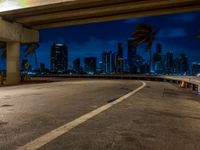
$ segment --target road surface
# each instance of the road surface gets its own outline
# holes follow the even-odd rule
[[[6,150],[23,149],[24,145],[28,145],[36,139],[36,144],[40,143],[45,144],[38,148],[40,150],[63,150],[63,149],[78,150],[131,150],[200,150],[200,97],[187,90],[179,88],[175,85],[163,82],[155,82],[145,81],[146,86],[140,89],[122,101],[88,119],[84,120],[76,119],[102,107],[106,106],[115,102],[125,95],[141,87],[143,83],[141,81],[123,80],[77,80],[39,84],[5,87],[0,87],[0,150]],[[64,132],[56,138],[51,139],[55,130],[65,125],[69,125],[71,121],[79,124],[68,131],[64,128]],[[48,142],[38,141],[44,134]],[[29,145],[28,149],[34,148]]]

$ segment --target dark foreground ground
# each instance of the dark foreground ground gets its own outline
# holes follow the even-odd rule
[[[124,101],[99,114],[52,141],[40,148],[40,150],[61,150],[65,149],[76,150],[167,150],[200,150],[200,97],[195,95],[184,89],[181,89],[170,83],[145,81],[147,86]],[[0,87],[0,150],[10,150],[18,148],[48,132],[65,124],[122,96],[137,88],[141,85],[141,81],[117,80],[69,80],[64,82],[54,82],[50,83],[4,87]]]

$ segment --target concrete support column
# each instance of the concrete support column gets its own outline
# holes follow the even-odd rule
[[[20,43],[18,42],[7,42],[7,67],[6,80],[6,84],[10,85],[19,84],[20,82]]]

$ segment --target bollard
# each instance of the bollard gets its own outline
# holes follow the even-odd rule
[[[179,86],[182,88],[186,88],[187,86],[186,82],[182,81],[181,82]]]
[[[192,84],[192,90],[195,91],[196,89],[196,85],[194,84]]]
[[[183,82],[180,82],[179,85],[179,87],[183,87]]]
[[[190,83],[187,83],[186,81],[186,88],[190,88]]]
[[[200,95],[200,84],[196,85],[198,86],[197,89],[197,95]]]

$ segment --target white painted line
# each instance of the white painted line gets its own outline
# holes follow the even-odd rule
[[[78,118],[70,122],[63,125],[64,126],[58,127],[59,128],[53,130],[46,134],[45,134],[38,138],[23,146],[18,148],[17,150],[34,150],[38,149],[48,143],[62,135],[68,132],[72,129],[83,123],[92,118],[100,113],[121,102],[129,97],[142,89],[146,86],[146,83],[142,81],[142,85],[138,88],[119,98],[117,100],[100,107]]]

